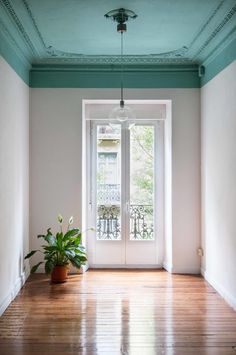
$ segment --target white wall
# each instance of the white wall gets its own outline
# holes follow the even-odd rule
[[[119,90],[103,89],[36,89],[31,89],[31,167],[30,232],[32,248],[38,248],[39,242],[36,238],[37,234],[44,232],[47,227],[56,225],[56,216],[60,212],[67,218],[71,215],[76,216],[76,222],[81,224],[82,214],[82,133],[82,99],[119,99]],[[176,272],[196,273],[200,271],[200,262],[197,252],[200,242],[200,89],[126,89],[125,94],[127,99],[155,99],[172,100],[173,116],[172,126],[173,130],[172,161],[173,185],[172,190],[173,248],[172,263],[168,261],[170,270]]]
[[[236,308],[236,236],[236,190],[235,186],[236,180],[236,70],[236,60],[202,88],[201,98],[202,108],[202,242],[205,255],[203,260],[202,271],[209,282]]]
[[[173,236],[172,240],[173,246],[173,271],[177,273],[195,273],[199,272],[200,260],[197,254],[197,249],[200,244],[200,203],[201,205],[200,175],[200,90],[191,90],[176,90],[172,100],[172,113],[173,117],[172,124],[172,232]]]
[[[7,63],[0,56],[0,314],[3,312],[20,288],[25,279],[23,258],[28,250],[28,187],[29,181],[28,177],[29,169],[29,88]]]

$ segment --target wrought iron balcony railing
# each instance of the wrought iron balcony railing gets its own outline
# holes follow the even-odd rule
[[[153,205],[130,205],[130,240],[154,240],[153,212]],[[97,222],[97,239],[102,240],[121,240],[121,225],[120,210],[120,206],[114,205],[98,205]]]
[[[100,205],[98,206],[97,215],[97,239],[102,240],[120,240],[121,238],[120,221],[120,207],[115,205]]]
[[[151,205],[130,205],[130,239],[133,240],[150,240],[154,239],[153,213],[153,206]]]

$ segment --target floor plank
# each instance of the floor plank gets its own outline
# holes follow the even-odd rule
[[[171,275],[165,271],[149,270],[90,270],[82,275],[70,275],[67,283],[56,285],[49,284],[47,276],[40,274],[35,275],[30,278],[19,294],[0,319],[0,355],[63,354],[148,354],[191,354],[236,354],[236,312],[225,303],[212,287],[199,276],[183,275]]]

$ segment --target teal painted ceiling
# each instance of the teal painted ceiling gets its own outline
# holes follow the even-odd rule
[[[116,23],[104,18],[104,14],[113,9],[122,7],[133,10],[138,16],[136,19],[127,23],[128,30],[124,37],[125,64],[132,66],[141,65],[145,66],[162,65],[194,65],[203,64],[210,60],[235,37],[236,29],[236,0],[100,0],[0,0],[0,30],[11,44],[22,60],[28,62],[33,66],[48,65],[102,65],[119,64],[120,42],[120,37],[116,30]]]

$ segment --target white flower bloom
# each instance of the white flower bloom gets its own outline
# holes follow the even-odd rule
[[[58,221],[61,225],[63,221],[63,218],[61,214],[59,214],[58,217]]]
[[[91,231],[95,231],[96,230],[95,227],[91,227],[90,229]]]
[[[69,225],[72,225],[73,223],[73,216],[71,216],[69,220]]]

